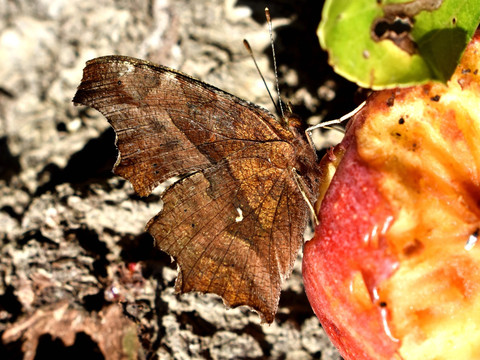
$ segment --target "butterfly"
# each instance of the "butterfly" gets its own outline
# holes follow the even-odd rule
[[[94,108],[104,115],[115,131],[119,154],[113,172],[128,180],[139,195],[146,196],[159,184],[173,177],[180,178],[162,194],[163,210],[148,222],[146,229],[153,237],[158,248],[172,256],[180,267],[175,286],[179,293],[195,291],[220,295],[228,307],[246,305],[257,311],[264,322],[272,323],[277,310],[282,283],[289,276],[302,243],[310,212],[308,204],[316,201],[321,176],[315,150],[302,128],[301,120],[288,110],[279,120],[267,110],[175,70],[146,61],[124,56],[105,56],[88,61],[73,102]]]

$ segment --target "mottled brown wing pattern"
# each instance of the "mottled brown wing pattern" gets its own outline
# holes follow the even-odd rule
[[[247,305],[257,310],[265,321],[272,322],[277,308],[282,280],[289,275],[303,238],[303,234],[308,216],[306,204],[294,178],[293,169],[316,160],[314,152],[303,139],[299,142],[298,134],[285,128],[269,113],[265,110],[179,72],[144,61],[120,56],[111,56],[94,59],[88,62],[80,85],[73,101],[95,108],[106,117],[116,132],[119,155],[114,172],[130,181],[139,195],[146,196],[161,182],[178,175],[184,177],[166,190],[162,197],[164,209],[148,223],[147,229],[153,236],[158,247],[175,258],[181,269],[175,286],[180,292],[195,291],[216,293],[222,297],[228,306]],[[305,175],[308,196],[313,199],[316,192],[313,171]]]

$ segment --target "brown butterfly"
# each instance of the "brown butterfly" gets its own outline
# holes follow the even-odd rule
[[[145,61],[123,56],[105,56],[88,61],[79,87],[73,101],[95,108],[105,116],[116,132],[119,155],[113,172],[130,181],[138,195],[147,196],[160,183],[175,176],[182,177],[162,194],[163,210],[148,223],[146,228],[154,237],[156,246],[172,256],[178,263],[180,268],[176,284],[177,292],[196,291],[214,293],[221,296],[227,306],[248,305],[260,313],[263,321],[272,322],[277,310],[282,281],[290,274],[303,239],[303,235],[309,215],[307,200],[312,204],[317,198],[320,177],[316,154],[302,129],[300,119],[289,112],[279,120],[266,110],[177,71]]]

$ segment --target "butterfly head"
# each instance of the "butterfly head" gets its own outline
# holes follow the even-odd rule
[[[301,118],[297,115],[290,112],[286,112],[284,116],[284,121],[291,132],[295,133],[299,132],[303,132],[303,122]]]

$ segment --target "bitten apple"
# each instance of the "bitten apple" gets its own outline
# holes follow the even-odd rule
[[[480,359],[480,246],[477,242],[480,226],[480,37],[477,33],[468,47],[454,75],[447,85],[435,83],[402,89],[384,90],[371,95],[365,107],[350,121],[344,140],[323,158],[322,165],[326,171],[321,199],[317,205],[320,223],[316,229],[314,238],[305,245],[303,265],[305,288],[311,305],[329,336],[345,359],[457,359]]]

